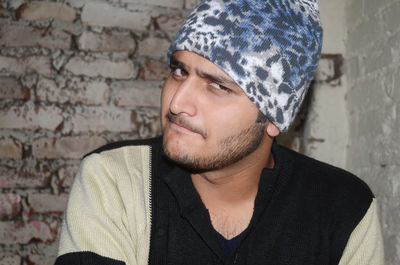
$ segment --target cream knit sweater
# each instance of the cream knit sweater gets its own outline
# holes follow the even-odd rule
[[[150,191],[151,175],[151,150],[149,146],[127,146],[89,155],[82,162],[71,191],[62,227],[58,256],[69,253],[89,251],[102,256],[122,261],[130,265],[144,265],[148,263],[148,259],[150,243],[151,213]],[[383,245],[377,211],[376,200],[374,199],[371,204],[369,210],[350,236],[339,265],[383,265]]]

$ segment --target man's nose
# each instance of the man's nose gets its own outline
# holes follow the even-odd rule
[[[175,91],[170,104],[170,111],[174,114],[186,114],[192,116],[196,114],[197,110],[197,104],[198,94],[200,91],[200,82],[194,78],[189,77],[185,80],[179,84]]]

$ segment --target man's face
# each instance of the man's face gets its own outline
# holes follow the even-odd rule
[[[257,148],[265,135],[265,123],[256,123],[258,110],[242,90],[231,78],[216,65],[204,58],[192,52],[184,51],[177,51],[171,58],[171,73],[164,86],[162,93],[162,108],[161,113],[162,117],[163,139],[164,151],[170,159],[194,171],[208,171],[223,168],[241,160]]]

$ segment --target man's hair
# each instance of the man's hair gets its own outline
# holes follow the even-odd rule
[[[268,122],[268,118],[259,110],[256,120],[256,123],[262,123],[264,124]]]

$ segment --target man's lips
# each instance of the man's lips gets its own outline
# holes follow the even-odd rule
[[[188,128],[186,128],[186,127],[176,123],[172,122],[171,121],[171,126],[177,128],[181,130],[187,131],[193,133],[197,133],[193,131]]]
[[[191,124],[185,119],[176,115],[169,113],[166,115],[166,119],[172,124],[178,127],[178,128],[190,131],[190,132],[199,134],[204,138],[206,138],[207,134],[206,135],[205,131],[198,127]]]

